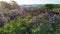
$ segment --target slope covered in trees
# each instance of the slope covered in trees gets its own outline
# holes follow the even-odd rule
[[[59,15],[60,11],[59,8],[60,10],[60,5],[56,4],[46,4],[37,8],[29,9],[22,8],[22,7],[18,5],[15,1],[13,1],[10,3],[5,2],[1,1],[0,4],[0,34],[60,34],[60,13]]]

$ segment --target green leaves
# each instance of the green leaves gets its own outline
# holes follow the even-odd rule
[[[31,23],[29,21],[31,17],[30,14],[28,17],[27,15],[24,19],[19,16],[13,20],[9,23],[5,23],[4,28],[0,28],[0,34],[2,32],[6,33],[10,32],[10,34],[23,34],[31,32],[31,34],[46,34],[50,32],[51,34],[51,32],[55,33],[53,32],[58,33],[59,33],[60,30],[58,30],[58,25],[59,27],[60,25],[55,24],[56,26],[54,27],[57,27],[57,30],[55,31],[54,32],[51,28],[51,24],[50,23],[46,23],[45,20],[48,18],[43,18],[40,16],[35,17],[37,18],[33,17],[32,19],[33,19],[38,22],[34,23],[35,22]],[[55,18],[54,17],[54,19],[55,19]],[[52,20],[52,22],[53,22],[53,21]]]
[[[57,22],[59,21],[59,18],[58,17],[55,17],[52,19],[51,23],[46,21],[49,21],[49,19],[51,19],[51,18],[49,18],[49,16],[46,16],[46,17],[42,17],[43,15],[42,14],[38,16],[37,14],[37,17],[36,16],[31,16],[31,15],[26,16],[25,18],[22,18],[19,16],[13,20],[10,21],[10,23],[6,23],[4,24],[4,27],[0,28],[0,32],[2,34],[2,31],[3,33],[10,33],[10,34],[26,34],[26,33],[30,34],[31,33],[31,34],[46,34],[50,32],[51,33],[52,32],[54,34],[56,33],[59,34],[60,28],[59,26],[60,26],[60,24],[57,24]],[[7,14],[12,15],[13,14],[14,10],[12,10],[10,11],[9,9],[8,11],[3,11],[6,12]],[[52,9],[53,5],[52,6],[51,5],[46,5],[46,7],[45,7],[46,9]],[[56,31],[54,31],[51,24],[54,23],[55,26],[56,28]],[[33,19],[31,20],[32,22],[29,22],[30,21],[30,19]],[[51,6],[51,7],[50,6]],[[8,11],[9,11],[9,12]],[[58,19],[57,18],[58,18]]]

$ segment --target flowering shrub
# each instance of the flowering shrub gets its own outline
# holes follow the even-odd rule
[[[53,15],[51,15],[52,13],[50,12],[50,9],[49,11],[48,14],[44,14],[46,12],[47,12],[41,9],[38,9],[38,10],[24,10],[19,7],[17,4],[16,4],[14,2],[15,6],[13,5],[13,6],[9,5],[8,2],[7,5],[9,5],[9,6],[5,6],[6,2],[5,2],[0,6],[0,12],[2,12],[2,13],[0,13],[0,34],[60,34],[60,16],[59,15],[56,15],[54,16],[54,14]],[[15,9],[18,9],[18,10],[15,10]],[[47,8],[49,8],[49,6]],[[53,8],[51,7],[51,9]],[[3,9],[1,10],[1,8]],[[42,13],[40,14],[40,12]],[[4,4],[4,6],[3,5]],[[60,12],[58,11],[58,12]],[[18,13],[18,12],[20,12]],[[19,14],[19,13],[21,13]],[[11,7],[10,6],[11,6]],[[13,10],[14,9],[14,10]],[[21,10],[20,9],[21,9]],[[19,10],[20,10],[20,11]],[[26,12],[25,12],[26,11]],[[54,13],[54,12],[53,12]],[[50,15],[49,14],[50,14]],[[23,18],[22,18],[23,17]]]
[[[51,34],[56,34],[57,33],[58,34],[59,32],[58,31],[60,31],[59,29],[60,24],[56,23],[55,20],[52,20],[52,23],[45,21],[46,20],[46,17],[44,18],[42,16],[39,15],[39,16],[34,16],[33,18],[31,15],[27,16],[24,19],[19,16],[17,18],[11,21],[10,21],[10,23],[4,23],[4,27],[0,28],[0,32],[2,34],[3,33],[3,34],[9,34],[10,33],[10,34],[48,34],[51,33]],[[53,18],[54,19],[58,17]],[[31,19],[33,19],[31,20]],[[52,25],[52,24],[54,24]],[[54,22],[54,23],[53,23]],[[53,26],[54,26],[54,27]],[[55,30],[54,30],[55,29]]]

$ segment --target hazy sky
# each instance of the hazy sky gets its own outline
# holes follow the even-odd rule
[[[19,5],[28,4],[51,4],[49,3],[54,4],[60,4],[60,0],[14,0],[12,1],[16,1]],[[8,2],[12,0],[1,0],[0,1],[4,1]]]

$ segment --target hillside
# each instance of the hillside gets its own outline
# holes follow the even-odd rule
[[[11,2],[13,3],[1,2],[0,3],[0,34],[60,34],[60,5],[58,4],[59,5],[55,4],[43,4],[45,5],[41,4],[27,5],[19,5],[14,1]]]

